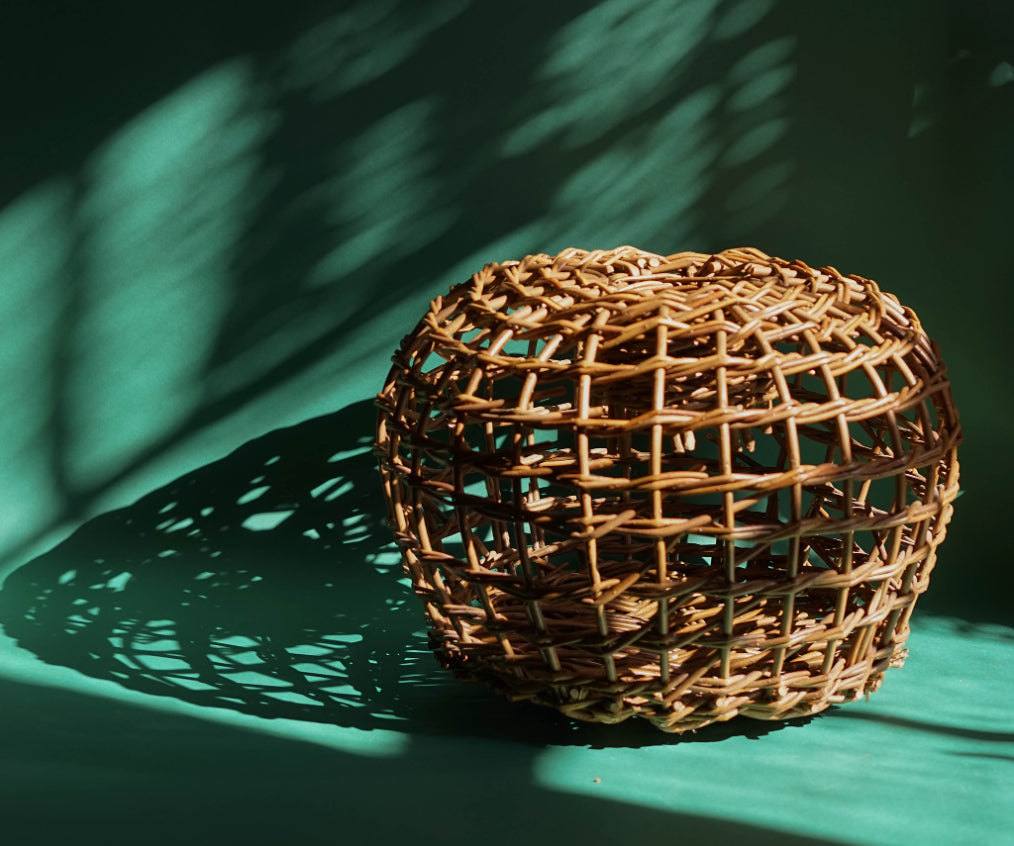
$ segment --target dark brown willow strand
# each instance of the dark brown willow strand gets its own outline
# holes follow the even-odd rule
[[[550,705],[576,718],[613,722],[640,715],[666,731],[680,731],[739,714],[769,719],[808,714],[876,689],[889,665],[901,665],[914,600],[924,591],[957,494],[959,423],[940,356],[911,311],[868,279],[773,258],[753,249],[663,257],[625,246],[608,252],[571,250],[488,266],[440,299],[403,343],[379,400],[378,452],[391,521],[416,592],[424,601],[438,655],[462,675],[483,680],[510,696]]]

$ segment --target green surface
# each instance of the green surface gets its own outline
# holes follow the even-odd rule
[[[1010,843],[1010,797],[1014,791],[1013,628],[923,615],[910,640],[912,656],[871,699],[786,724],[737,720],[673,738],[637,721],[613,727],[571,723],[550,710],[509,704],[477,686],[456,682],[429,655],[416,601],[410,596],[379,515],[383,512],[368,444],[373,405],[360,401],[334,413],[266,434],[126,506],[93,518],[51,550],[12,571],[0,593],[0,693],[10,729],[0,741],[6,824],[44,835],[69,834],[85,821],[115,823],[131,837],[162,843],[161,817],[180,807],[226,842],[272,843],[292,830],[311,836],[334,814],[343,830],[393,841],[408,834],[425,843],[515,842],[520,827],[529,843],[583,835],[598,843],[622,836],[701,836],[715,842],[894,844]],[[491,822],[496,813],[517,814],[516,823]]]
[[[6,113],[0,145],[0,570],[0,785],[0,822],[18,841],[279,843],[371,836],[374,842],[612,842],[622,838],[723,843],[1014,844],[1011,575],[997,534],[1014,461],[1007,444],[1014,394],[1005,346],[1011,302],[1008,205],[1014,183],[1014,13],[998,0],[831,4],[738,0],[477,3],[459,0],[304,3],[285,10],[178,2],[161,14],[147,4],[111,2],[88,7],[56,0],[0,8]],[[948,360],[967,438],[961,452],[964,494],[910,639],[911,659],[868,701],[837,708],[805,724],[728,723],[676,740],[639,725],[575,727],[549,712],[511,705],[443,676],[432,661],[386,535],[369,453],[370,397],[379,387],[392,348],[433,297],[487,262],[533,252],[624,243],[664,252],[746,245],[872,277],[916,309]]]

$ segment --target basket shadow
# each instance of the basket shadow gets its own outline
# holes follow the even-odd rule
[[[760,736],[789,724],[738,719],[685,735],[667,735],[638,720],[615,726],[574,723],[551,709],[511,703],[476,684],[462,684],[437,665],[428,648],[421,609],[401,576],[400,558],[390,539],[372,452],[374,406],[365,400],[337,412],[268,433],[142,497],[131,506],[92,518],[62,543],[11,573],[0,592],[0,622],[10,637],[44,661],[149,694],[170,696],[201,706],[227,708],[261,717],[327,722],[360,729],[395,728],[416,733],[495,737],[529,743],[628,747]]]

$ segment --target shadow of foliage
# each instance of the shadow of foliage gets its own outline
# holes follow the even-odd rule
[[[364,729],[400,727],[415,732],[465,734],[538,742],[606,746],[635,746],[761,736],[784,725],[744,720],[708,727],[684,738],[665,735],[635,720],[617,727],[577,724],[546,708],[512,704],[477,685],[461,684],[437,665],[427,646],[420,607],[401,576],[399,556],[391,544],[372,453],[373,406],[365,400],[337,412],[269,433],[141,498],[131,506],[96,517],[52,550],[11,573],[0,593],[0,621],[10,636],[45,661],[150,694],[171,696],[202,706],[228,708],[262,717],[320,721]]]

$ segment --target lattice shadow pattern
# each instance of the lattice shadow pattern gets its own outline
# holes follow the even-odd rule
[[[424,601],[435,651],[447,666],[517,699],[549,705],[576,719],[615,722],[640,715],[665,731],[683,731],[737,715],[779,720],[806,715],[877,689],[888,667],[902,665],[914,601],[925,590],[958,490],[958,420],[939,353],[912,312],[869,280],[767,256],[753,248],[663,257],[625,246],[608,252],[575,250],[489,265],[435,303],[401,346],[381,396],[377,449],[393,527],[416,592]]]
[[[149,694],[170,696],[202,706],[226,708],[262,717],[327,722],[367,729],[389,726],[427,707],[429,698],[440,693],[442,680],[434,677],[425,638],[415,636],[419,621],[400,594],[398,557],[388,550],[371,452],[374,411],[370,402],[262,435],[224,457],[153,490],[129,506],[94,517],[56,547],[11,573],[0,592],[0,622],[9,636],[42,659]]]

